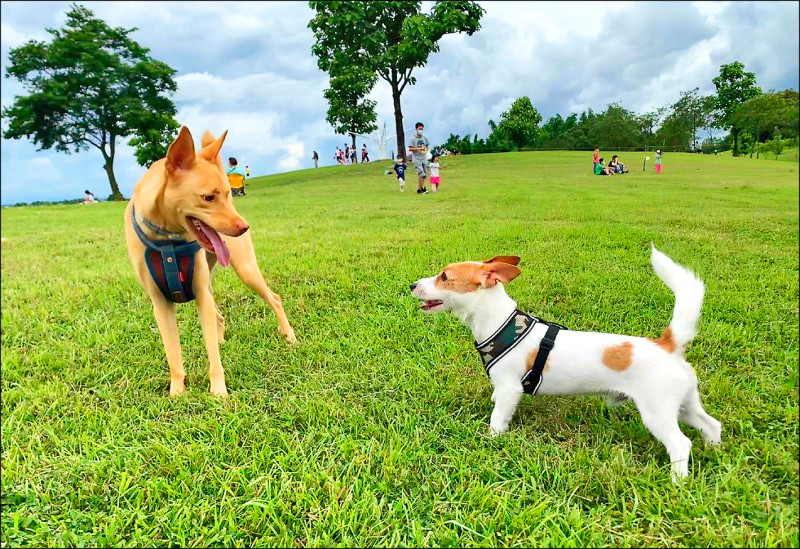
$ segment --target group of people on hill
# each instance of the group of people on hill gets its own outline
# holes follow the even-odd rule
[[[339,146],[334,154],[334,159],[339,165],[353,164],[357,163],[357,153],[356,148],[345,143],[345,147],[343,151]],[[366,144],[363,144],[361,151],[361,163],[370,162]],[[315,150],[312,159],[316,167],[318,167],[318,156]]]
[[[429,143],[427,137],[423,136],[424,126],[423,122],[416,122],[415,131],[409,143],[408,150],[411,154],[411,160],[418,177],[418,185],[417,194],[429,194],[426,185],[426,179],[430,178],[430,185],[434,193],[438,191],[441,180],[440,173],[439,154],[434,154],[428,159]],[[404,192],[406,163],[404,155],[399,155],[396,160],[391,171],[395,173],[401,192]]]
[[[608,165],[605,165],[604,158],[600,157],[600,153],[598,148],[595,148],[593,156],[593,170],[595,175],[607,175],[607,176],[619,174],[625,174],[629,171],[625,169],[625,165],[619,159],[618,155],[613,155]]]
[[[605,165],[604,158],[600,157],[599,149],[595,147],[593,157],[593,173],[596,175],[606,175],[606,176],[629,173],[623,164],[619,159],[618,155],[613,155],[608,165]],[[662,152],[660,149],[655,152],[655,170],[656,174],[660,174],[662,169]]]

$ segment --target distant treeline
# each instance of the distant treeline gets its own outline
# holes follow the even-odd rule
[[[543,118],[527,96],[517,99],[508,111],[502,113],[499,124],[490,119],[491,134],[481,139],[477,134],[462,136],[451,133],[446,142],[438,147],[462,154],[538,149],[571,150],[591,150],[597,147],[603,150],[661,150],[712,153],[716,151],[733,150],[734,155],[772,152],[778,155],[785,148],[798,146],[798,91],[792,90],[763,92],[755,84],[755,75],[744,71],[743,64],[735,62],[721,67],[720,75],[713,80],[717,90],[716,94],[701,97],[697,88],[681,93],[678,102],[646,113],[636,113],[617,103],[610,104],[602,113],[589,110],[564,117],[558,113],[542,124]]]

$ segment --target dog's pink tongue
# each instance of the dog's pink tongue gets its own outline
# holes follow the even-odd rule
[[[216,231],[204,223],[200,222],[200,228],[211,243],[213,247],[219,263],[224,267],[228,266],[230,259],[230,251]]]

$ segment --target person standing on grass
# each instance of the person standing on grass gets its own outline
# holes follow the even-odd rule
[[[594,150],[593,159],[593,169],[595,168],[599,161],[600,157],[599,148],[595,148]]]
[[[313,152],[312,159],[314,164],[314,168],[318,168],[318,163],[319,157],[317,151],[314,150]]]
[[[440,183],[440,176],[439,172],[440,166],[438,161],[439,155],[437,154],[433,154],[429,165],[430,171],[430,178],[431,188],[435,194],[438,190]]]
[[[398,182],[400,187],[400,192],[404,192],[405,178],[405,174],[406,166],[404,162],[404,158],[402,156],[398,156],[396,161],[393,167]]]
[[[361,161],[362,163],[369,162],[369,160],[367,148],[366,144],[363,144],[361,152]]]
[[[250,174],[249,165],[246,165],[245,168],[245,176],[248,180],[250,178]]]
[[[662,165],[662,154],[661,150],[657,150],[655,156],[655,168],[656,174],[660,174],[661,173]]]
[[[418,194],[427,194],[428,191],[425,185],[425,181],[428,175],[428,166],[427,153],[429,145],[427,138],[423,135],[424,127],[424,123],[418,122],[415,125],[415,132],[410,141],[409,150],[412,154],[412,162],[416,170],[418,177]]]

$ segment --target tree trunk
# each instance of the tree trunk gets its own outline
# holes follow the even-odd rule
[[[734,138],[733,151],[732,156],[737,157],[739,156],[738,142],[738,138],[739,130],[736,128],[732,128],[733,138]]]
[[[111,149],[111,155],[109,156],[104,149],[101,149],[105,160],[104,168],[107,174],[110,186],[112,191],[111,195],[111,199],[121,201],[125,199],[119,189],[113,170],[114,152],[114,147],[112,142]]]
[[[358,152],[356,149],[357,146],[356,141],[356,135],[354,131],[351,133],[352,141],[351,151],[356,151],[354,163],[358,163]]]
[[[401,94],[394,69],[392,71],[392,79],[390,83],[392,89],[392,93],[394,109],[396,130],[397,148],[397,156],[405,156],[405,141],[403,125],[403,118],[400,100],[400,96]]]

